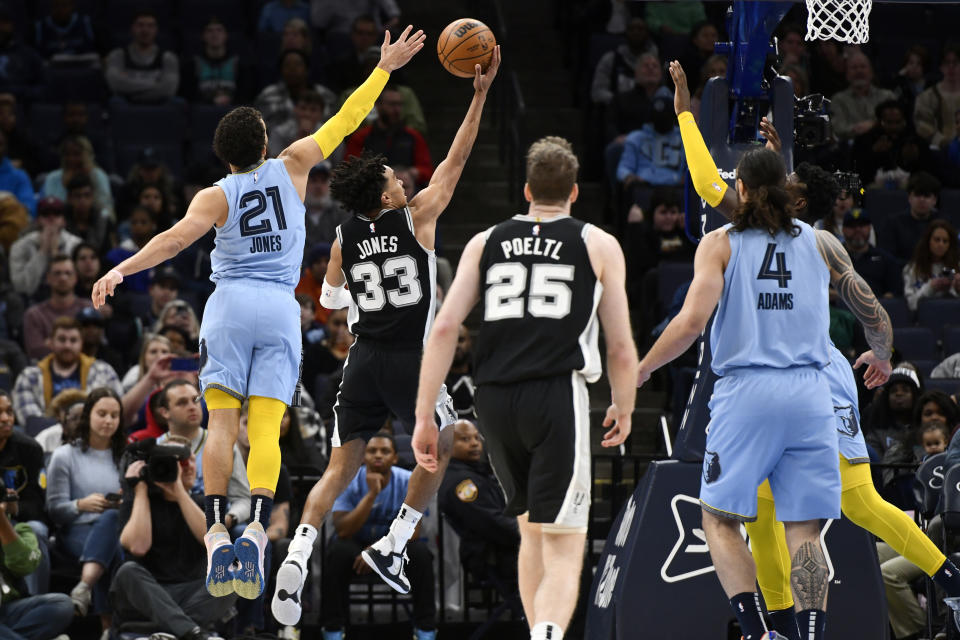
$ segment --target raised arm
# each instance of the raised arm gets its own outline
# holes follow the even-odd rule
[[[481,73],[481,66],[475,64],[474,95],[465,117],[457,132],[446,157],[435,170],[428,186],[416,195],[409,204],[413,217],[418,224],[435,220],[443,211],[449,202],[469,156],[476,138],[486,97],[490,86],[497,73],[500,62],[500,50],[499,45],[495,47],[490,65],[485,73]]]
[[[116,286],[122,282],[124,277],[152,268],[172,258],[203,236],[216,224],[223,224],[226,220],[229,210],[225,194],[220,187],[212,186],[204,189],[197,193],[192,200],[184,217],[169,229],[157,235],[135,254],[112,269],[94,284],[91,297],[94,307],[99,309],[105,302],[107,296],[114,294]]]
[[[893,341],[892,325],[886,312],[879,302],[869,286],[855,270],[846,250],[839,241],[830,231],[818,230],[816,236],[818,248],[830,271],[831,283],[836,289],[842,300],[863,326],[867,342],[871,348],[873,356],[878,360],[886,363],[885,367],[869,359],[865,360],[861,357],[856,366],[864,362],[879,367],[881,373],[885,372],[889,375],[889,359],[892,353]],[[866,378],[869,386],[871,373],[868,369]]]
[[[366,81],[351,94],[339,111],[314,133],[293,143],[278,156],[284,162],[301,198],[305,195],[307,176],[312,167],[330,155],[343,140],[354,131],[364,120],[388,81],[390,73],[406,64],[423,46],[426,37],[421,29],[411,35],[412,26],[408,26],[395,43],[391,43],[389,30],[385,32],[380,61]]]

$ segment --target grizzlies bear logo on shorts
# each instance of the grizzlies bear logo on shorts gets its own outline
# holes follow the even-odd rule
[[[705,451],[706,455],[704,462],[704,467],[703,476],[706,483],[709,484],[716,481],[719,477],[721,473],[721,469],[718,452]]]
[[[853,409],[852,405],[834,406],[834,410],[838,421],[838,425],[837,429],[840,434],[851,438],[856,436],[859,431],[859,428],[857,416]]]

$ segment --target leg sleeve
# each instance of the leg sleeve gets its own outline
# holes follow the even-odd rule
[[[794,604],[790,584],[791,561],[785,537],[784,525],[775,519],[775,505],[766,480],[758,493],[757,521],[745,523],[750,540],[751,551],[756,565],[758,583],[761,589],[768,610],[779,610],[792,608]]]
[[[250,444],[250,452],[247,467],[247,472],[250,489],[267,489],[275,492],[280,471],[281,461],[281,453],[279,444],[280,428],[286,407],[285,403],[275,399],[259,396],[251,396],[249,401],[248,424],[248,436]]]

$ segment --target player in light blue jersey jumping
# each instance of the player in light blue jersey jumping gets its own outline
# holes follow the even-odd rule
[[[204,451],[208,562],[206,587],[215,597],[235,593],[249,599],[258,598],[264,587],[263,557],[273,497],[280,469],[279,431],[285,407],[295,401],[301,358],[300,308],[293,295],[298,282],[305,237],[303,202],[309,170],[326,157],[365,119],[393,70],[405,65],[423,45],[425,34],[408,26],[393,44],[387,32],[377,68],[317,132],[290,145],[275,159],[266,159],[267,129],[258,110],[240,106],[222,117],[213,139],[214,152],[230,168],[231,174],[195,195],[183,219],[151,240],[142,250],[110,271],[92,287],[93,306],[100,308],[124,278],[169,260],[215,227],[215,248],[211,256],[215,290],[207,303],[200,332],[200,381],[209,411],[209,435]],[[241,403],[249,398],[248,430],[251,447],[247,471],[251,489],[251,522],[234,546],[227,531],[226,493],[238,431]]]

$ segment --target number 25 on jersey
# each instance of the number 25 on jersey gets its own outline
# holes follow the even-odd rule
[[[541,318],[562,319],[570,313],[572,300],[572,291],[566,283],[574,281],[575,267],[571,265],[555,264],[534,264],[529,270],[524,264],[517,262],[496,263],[487,270],[484,321],[494,321],[524,317],[524,293],[526,292],[526,309],[531,316]]]

